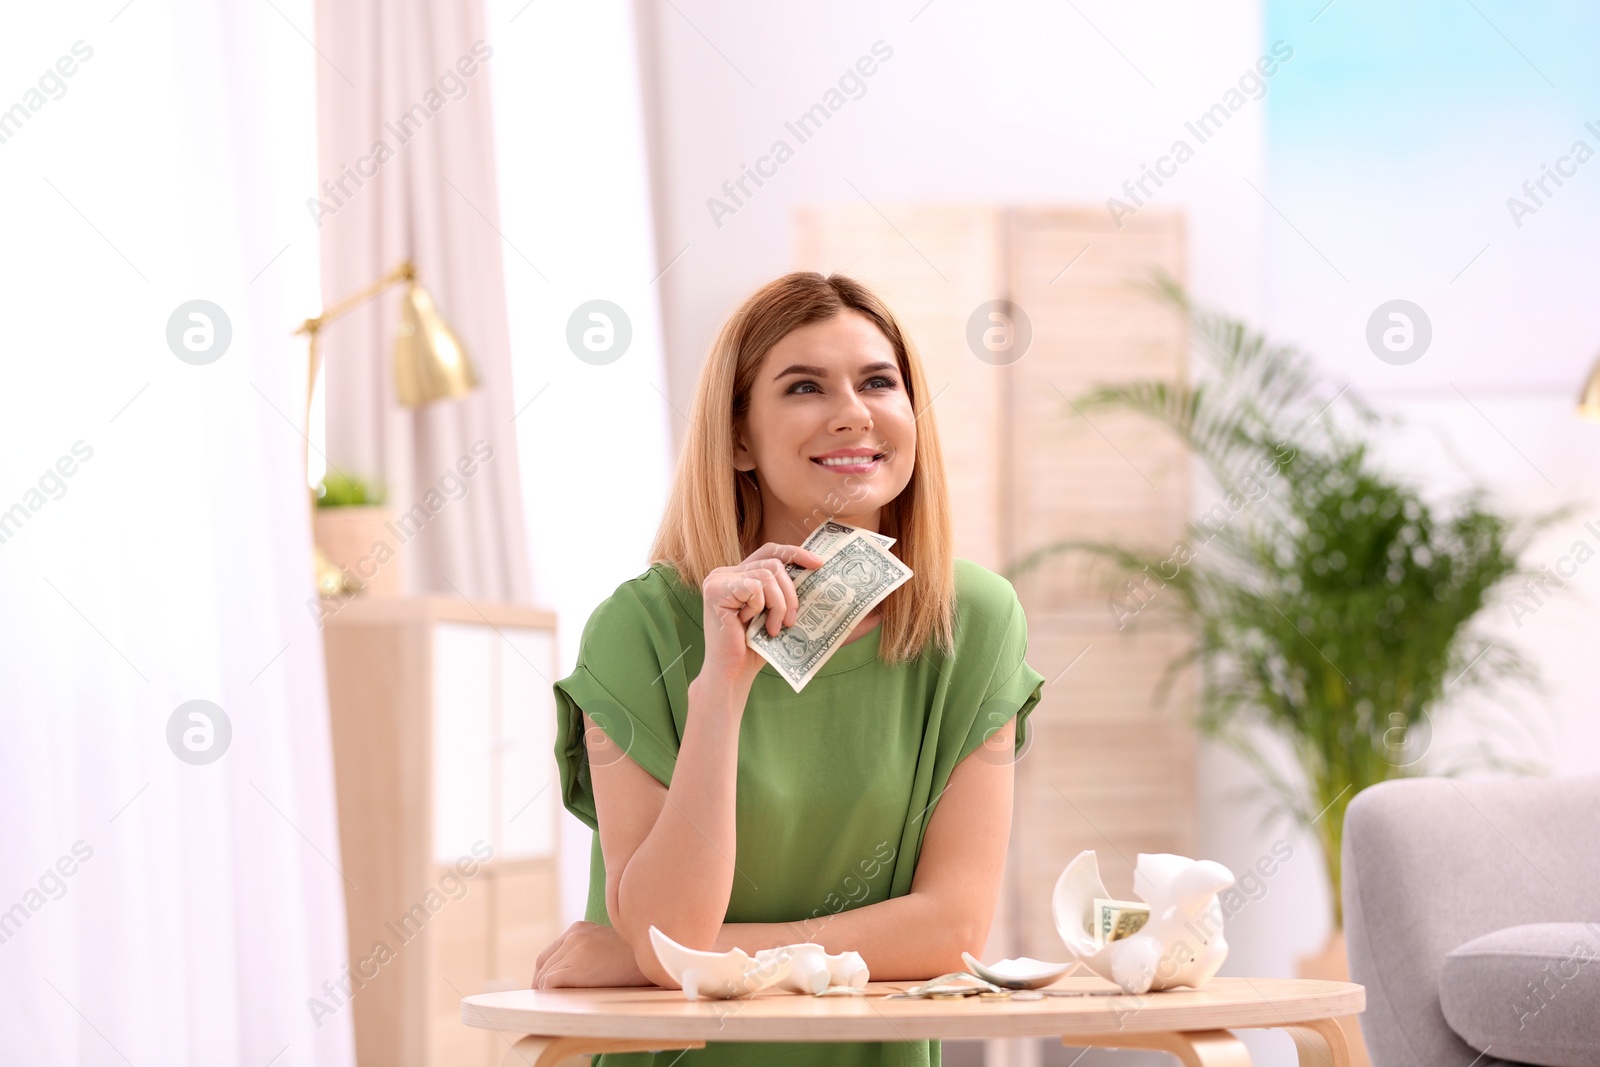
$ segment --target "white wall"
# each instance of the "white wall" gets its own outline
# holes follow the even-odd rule
[[[1104,2],[960,4],[944,0],[908,0],[869,7],[832,0],[789,10],[695,0],[650,7],[645,58],[656,66],[650,106],[656,122],[657,199],[663,259],[688,249],[662,280],[667,347],[675,400],[683,407],[717,326],[753,288],[791,268],[787,216],[793,203],[869,200],[893,221],[895,202],[946,200],[1104,203],[1109,195],[1168,150],[1186,120],[1212,104],[1259,55],[1257,9],[1253,0],[1229,0],[1200,9],[1170,1],[1136,8]],[[1198,294],[1251,314],[1260,309],[1262,207],[1243,177],[1260,185],[1262,103],[1251,103],[1157,194],[1156,205],[1190,212],[1193,274]],[[879,39],[894,52],[850,101],[732,216],[717,225],[706,202],[785,134],[784,123],[811,107]]]

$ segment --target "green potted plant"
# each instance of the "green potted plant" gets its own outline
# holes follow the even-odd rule
[[[1187,316],[1208,372],[1197,382],[1136,381],[1102,387],[1076,401],[1085,413],[1109,409],[1139,412],[1179,438],[1216,485],[1220,502],[1191,523],[1178,546],[1059,542],[1033,551],[1011,570],[1019,577],[1059,552],[1084,553],[1110,566],[1118,586],[1109,607],[1121,627],[1160,615],[1193,633],[1193,646],[1171,663],[1157,692],[1164,695],[1177,672],[1192,665],[1201,671],[1199,729],[1235,749],[1256,769],[1269,816],[1287,816],[1316,839],[1326,868],[1337,945],[1341,926],[1340,859],[1345,807],[1357,792],[1383,780],[1420,773],[1451,774],[1473,767],[1526,770],[1530,767],[1491,748],[1449,761],[1430,751],[1433,716],[1467,690],[1537,680],[1525,658],[1481,632],[1482,612],[1505,586],[1527,574],[1519,561],[1532,534],[1564,512],[1522,521],[1498,513],[1479,492],[1441,505],[1378,462],[1365,435],[1383,420],[1347,391],[1331,389],[1302,353],[1271,342],[1239,321],[1196,307],[1172,278],[1158,274],[1151,290]],[[1281,748],[1291,755],[1292,773],[1282,773]]]
[[[394,595],[400,592],[399,564],[393,558],[395,542],[386,529],[394,514],[385,504],[387,492],[380,481],[331,470],[317,488],[315,497],[314,534],[320,552],[318,586],[324,596],[344,596],[359,591],[366,595]]]

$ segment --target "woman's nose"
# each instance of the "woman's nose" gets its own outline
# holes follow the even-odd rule
[[[873,423],[871,411],[858,394],[851,392],[834,415],[832,428],[835,432],[848,430],[858,427],[864,430],[872,428]]]

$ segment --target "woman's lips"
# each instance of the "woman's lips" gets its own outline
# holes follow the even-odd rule
[[[882,461],[882,456],[878,457],[867,457],[853,458],[846,462],[825,463],[818,459],[811,459],[814,464],[832,472],[844,474],[858,474],[873,471]]]

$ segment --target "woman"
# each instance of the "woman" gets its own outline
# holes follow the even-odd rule
[[[555,684],[563,800],[569,811],[596,830],[587,915],[540,955],[534,987],[674,985],[652,953],[650,925],[689,947],[748,952],[807,941],[862,954],[874,980],[916,980],[963,968],[961,952],[982,953],[998,897],[1011,817],[1012,763],[1044,681],[1024,660],[1027,624],[1011,584],[975,563],[952,558],[949,501],[928,389],[917,354],[883,302],[849,277],[802,272],[776,279],[755,293],[725,324],[703,368],[672,495],[643,574],[624,583],[588,618],[574,672]],[[886,535],[915,576],[869,613],[799,694],[745,642],[746,624],[764,610],[769,634],[795,622],[798,600],[785,563],[816,568],[821,558],[797,546],[826,518]],[[884,1044],[712,1044],[688,1053],[605,1055],[596,1065],[765,1063],[887,1065],[939,1063],[938,1041]]]

